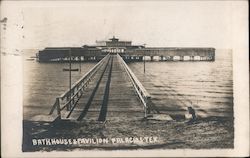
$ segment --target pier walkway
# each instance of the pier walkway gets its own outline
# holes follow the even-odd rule
[[[54,115],[54,118],[62,119],[79,120],[77,121],[88,120],[102,121],[111,120],[119,120],[126,119],[126,120],[146,117],[150,112],[159,112],[153,105],[151,101],[149,93],[145,89],[127,65],[123,60],[119,54],[108,54],[87,73],[78,81],[72,86],[71,90],[68,90],[63,94],[59,97],[56,98],[56,101],[52,108],[50,112],[51,115]]]

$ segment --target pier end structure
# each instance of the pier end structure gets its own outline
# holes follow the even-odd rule
[[[37,53],[37,61],[42,62],[64,62],[70,60],[69,54],[69,50],[71,50],[71,61],[79,62],[86,61],[100,61],[103,57],[109,53],[120,54],[122,58],[126,61],[141,61],[145,60],[158,61],[215,61],[215,48],[209,47],[146,47],[143,45],[132,45],[132,41],[121,41],[117,38],[113,37],[107,41],[96,41],[96,45],[84,45],[81,47],[48,47],[42,50]]]

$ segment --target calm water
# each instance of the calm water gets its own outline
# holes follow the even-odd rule
[[[203,117],[215,116],[232,117],[233,109],[233,91],[232,68],[232,55],[230,51],[221,50],[216,52],[216,62],[146,62],[146,74],[143,73],[143,62],[128,63],[129,66],[151,95],[154,103],[160,108],[163,113],[174,114],[183,113],[186,109],[187,106],[193,105],[199,115]],[[35,61],[27,61],[26,59],[30,56],[34,55],[34,51],[32,52],[27,52],[24,57],[24,93],[24,119],[31,119],[38,115],[47,115],[57,96],[63,93],[69,86],[69,72],[62,71],[63,68],[68,68],[68,63],[39,63]],[[72,72],[72,84],[77,80],[92,67],[96,64],[94,63],[81,63],[82,72]],[[73,64],[72,68],[79,68],[79,63],[77,64]]]

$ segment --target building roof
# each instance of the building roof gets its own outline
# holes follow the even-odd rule
[[[114,41],[119,41],[119,39],[117,37],[116,39],[114,35],[112,39],[111,37],[109,40]]]

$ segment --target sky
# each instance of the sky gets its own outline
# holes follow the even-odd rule
[[[75,1],[71,2],[63,1],[41,2],[28,1],[18,2],[15,1],[2,3],[1,18],[6,17],[8,18],[6,29],[1,36],[6,40],[5,46],[10,47],[14,45],[19,48],[41,49],[45,47],[68,46],[81,46],[85,44],[94,44],[96,40],[106,40],[113,36],[125,40],[130,40],[135,44],[145,44],[152,47],[156,46],[173,47],[203,47],[232,48],[232,10],[234,5],[232,1],[157,1],[105,1]]]

